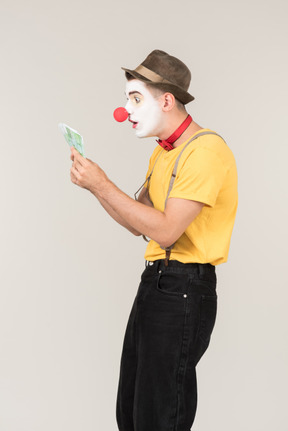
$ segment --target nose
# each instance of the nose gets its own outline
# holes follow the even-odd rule
[[[132,109],[132,105],[130,100],[128,100],[125,106],[125,108],[127,111],[129,115],[131,115],[133,111]]]

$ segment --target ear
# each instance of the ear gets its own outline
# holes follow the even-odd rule
[[[162,108],[164,112],[168,112],[168,111],[172,110],[175,105],[175,98],[173,94],[168,92],[163,94],[163,104]]]

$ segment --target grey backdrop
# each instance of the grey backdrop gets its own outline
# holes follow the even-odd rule
[[[153,139],[138,140],[128,123],[118,124],[112,118],[113,108],[123,105],[125,81],[121,66],[136,67],[153,48],[162,49],[182,59],[192,70],[191,92],[196,100],[189,105],[189,111],[198,123],[222,134],[235,154],[239,172],[239,208],[231,245],[229,261],[218,268],[219,313],[211,345],[198,367],[199,403],[194,430],[253,431],[284,430],[287,426],[287,252],[287,73],[287,4],[286,0],[152,1],[71,1],[0,0],[1,80],[0,84],[1,160],[0,178],[1,190],[0,391],[0,431],[68,431],[116,430],[115,407],[120,358],[125,327],[143,268],[144,241],[131,235],[111,220],[90,193],[70,183],[69,149],[56,125],[62,120],[84,134],[87,156],[98,163],[118,186],[131,196],[143,180],[150,154],[156,144]]]

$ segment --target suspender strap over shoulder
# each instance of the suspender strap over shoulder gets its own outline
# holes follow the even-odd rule
[[[206,131],[208,132],[202,132],[191,138],[183,148],[179,154],[175,162],[168,190],[165,202],[165,209],[171,191],[173,187],[176,176],[178,166],[180,158],[182,154],[188,145],[193,141],[199,137],[203,135],[212,134],[219,136],[219,135],[214,132],[210,132]]]
[[[166,208],[166,205],[171,191],[173,187],[176,176],[178,166],[180,158],[182,154],[188,145],[193,141],[199,137],[204,135],[211,134],[218,136],[220,136],[216,133],[211,131],[204,131],[206,132],[201,132],[190,139],[180,152],[175,162],[174,166],[169,185],[164,208]],[[165,250],[166,254],[165,259],[165,266],[168,266],[172,248],[173,248],[176,242],[171,245],[171,246],[164,248],[165,247],[160,247]]]
[[[190,139],[183,148],[179,154],[175,162],[168,189],[167,196],[166,196],[164,208],[166,208],[166,205],[171,191],[173,187],[177,172],[177,170],[180,158],[182,154],[188,145],[193,141],[201,136],[210,134],[218,136],[222,139],[223,139],[221,136],[214,132],[210,131],[205,131],[197,134]],[[159,158],[163,152],[165,150],[162,150],[156,159],[152,169],[149,175],[142,186],[139,189],[135,194],[135,199],[137,200],[136,196],[139,191],[142,187],[146,186],[145,185],[147,181],[147,190],[149,187],[150,180],[156,164]],[[166,252],[165,259],[165,266],[168,266],[172,248],[173,248],[176,242],[171,245],[172,246],[166,247],[160,247]],[[148,242],[150,241],[143,235],[142,235],[144,239]]]

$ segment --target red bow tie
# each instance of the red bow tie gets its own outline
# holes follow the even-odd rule
[[[173,144],[183,133],[188,127],[192,121],[192,118],[189,114],[184,121],[168,139],[166,140],[156,139],[157,143],[167,151],[174,149]]]

